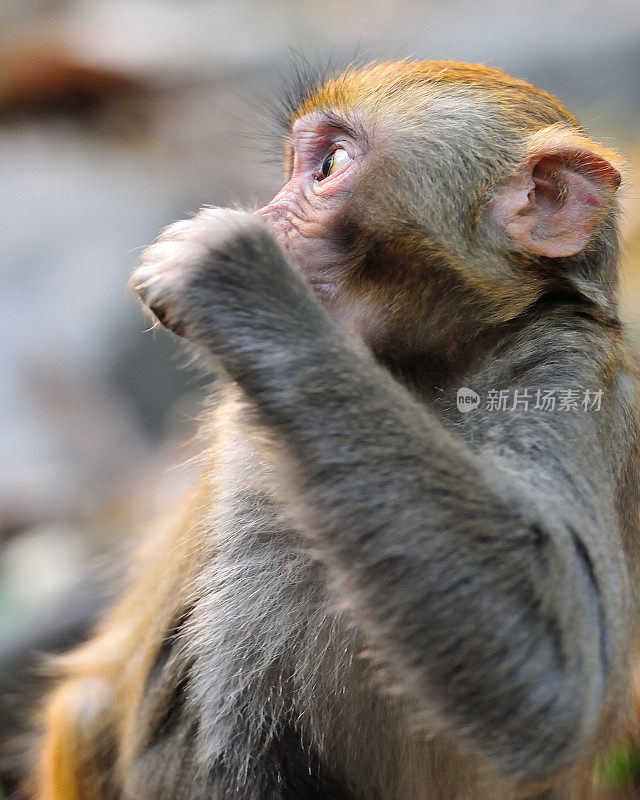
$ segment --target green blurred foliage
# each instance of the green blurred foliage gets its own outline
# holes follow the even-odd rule
[[[597,787],[607,790],[626,790],[634,788],[640,788],[640,751],[632,746],[618,745],[610,751],[608,755],[601,760],[596,767],[594,774],[594,782]]]

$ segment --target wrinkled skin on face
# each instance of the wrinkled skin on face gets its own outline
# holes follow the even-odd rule
[[[348,205],[354,194],[358,171],[362,166],[367,154],[363,143],[354,132],[346,129],[322,113],[311,113],[297,120],[292,129],[290,149],[289,178],[277,195],[265,206],[256,212],[271,224],[278,241],[287,252],[291,261],[328,309],[337,309],[340,291],[340,265],[344,258],[348,237]]]

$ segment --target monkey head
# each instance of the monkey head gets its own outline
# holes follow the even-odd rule
[[[397,62],[378,65],[305,86],[287,110],[286,183],[273,200],[258,212],[271,223],[280,243],[328,311],[344,326],[357,332],[380,358],[392,364],[414,361],[463,361],[461,353],[483,331],[508,322],[549,292],[569,293],[610,313],[615,285],[614,193],[621,181],[615,154],[588,139],[573,116],[549,94],[497,70],[452,62]]]

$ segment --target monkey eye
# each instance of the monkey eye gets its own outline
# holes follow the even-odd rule
[[[320,172],[317,176],[318,180],[324,180],[339,170],[352,159],[343,147],[337,147],[326,157],[322,164]]]

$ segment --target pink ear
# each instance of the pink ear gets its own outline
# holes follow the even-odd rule
[[[602,214],[604,202],[620,185],[621,179],[619,171],[613,164],[616,154],[601,147],[580,134],[554,125],[535,134],[531,140],[528,158],[520,172],[498,188],[490,205],[489,214],[492,221],[512,239],[533,255],[552,257],[565,257],[575,255],[585,247]]]

